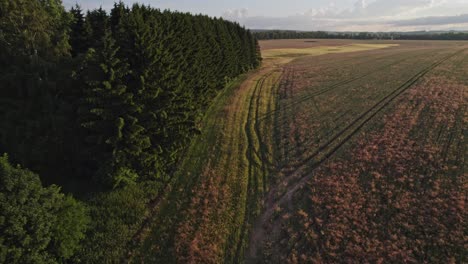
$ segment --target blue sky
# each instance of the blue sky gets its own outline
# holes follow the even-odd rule
[[[223,17],[227,19],[237,21],[249,28],[260,29],[328,30],[333,31],[401,31],[424,30],[468,30],[468,0],[334,0],[234,0],[143,0],[139,1],[123,0],[130,5],[135,2],[145,3],[157,8],[207,14],[211,16]],[[65,7],[69,7],[77,3],[85,9],[96,8],[100,6],[106,9],[110,9],[115,1],[109,0],[64,0]]]

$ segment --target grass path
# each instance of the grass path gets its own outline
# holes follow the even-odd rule
[[[177,175],[178,181],[173,184],[168,196],[164,198],[158,206],[158,214],[144,235],[140,235],[142,245],[130,259],[135,262],[146,261],[164,261],[168,263],[180,261],[198,262],[202,259],[208,263],[221,261],[234,262],[242,261],[251,223],[259,212],[260,204],[267,185],[267,174],[269,169],[263,160],[271,160],[271,137],[259,137],[271,124],[257,122],[260,116],[275,109],[273,104],[275,83],[280,75],[272,64],[245,76],[222,93],[211,108],[203,124],[203,134],[195,139]],[[223,206],[202,207],[210,199]],[[192,243],[199,238],[205,239],[195,246]],[[213,255],[201,253],[212,250]],[[198,186],[210,186],[199,190]],[[214,234],[213,230],[219,231],[218,235]],[[229,192],[228,196],[221,192]],[[210,178],[215,180],[210,183]]]

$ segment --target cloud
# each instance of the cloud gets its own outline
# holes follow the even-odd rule
[[[392,22],[391,24],[398,26],[416,26],[427,25],[425,26],[434,25],[459,24],[464,24],[468,23],[468,13],[463,15],[452,16],[426,17],[413,19],[396,21]]]
[[[416,9],[426,7],[431,5],[432,1],[430,0],[394,0],[390,1],[386,0],[376,0],[376,1],[363,5],[363,7],[354,10],[354,14],[358,15],[362,15],[374,17],[385,16],[393,16],[397,15]],[[366,2],[361,0],[360,2]]]
[[[321,18],[326,18],[335,17],[339,15],[340,14],[340,10],[339,9],[334,2],[333,2],[326,6],[318,8],[314,8],[310,9],[305,12],[298,14],[299,16],[301,15],[310,17]]]
[[[249,28],[258,29],[281,29],[304,30],[349,31],[398,31],[464,29],[468,29],[468,0],[391,0],[356,0],[352,6],[346,9],[340,9],[332,3],[326,6],[318,8],[310,9],[304,12],[284,17],[250,16],[247,9],[228,10],[223,15],[224,18],[237,21]],[[459,7],[458,12],[465,12],[454,15],[426,15],[429,14],[453,14],[453,7]]]
[[[313,31],[317,30],[336,31],[404,31],[427,30],[433,30],[468,29],[468,14],[452,16],[428,17],[401,20],[397,19],[387,19],[383,20],[378,18],[358,19],[347,18],[345,19],[312,17],[304,15],[299,16],[279,17],[244,17],[240,23],[249,28],[256,29],[262,29],[305,30]]]
[[[433,7],[439,2],[443,2],[446,0],[394,0],[390,1],[386,0],[357,0],[354,4],[352,8],[347,9],[343,10],[336,15],[336,17],[343,18],[371,18],[382,17],[397,16],[399,17],[404,15],[413,13],[418,10],[422,10]]]
[[[249,12],[247,8],[243,8],[239,9],[232,9],[225,11],[222,15],[223,18],[231,20],[237,20],[235,21],[241,20],[248,17]]]

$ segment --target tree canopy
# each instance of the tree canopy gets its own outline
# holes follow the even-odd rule
[[[79,247],[81,241],[84,237],[84,232],[88,222],[84,205],[78,202],[71,197],[60,193],[60,188],[54,185],[47,187],[43,187],[38,176],[30,171],[18,167],[14,167],[10,164],[6,155],[0,157],[0,234],[0,263],[58,263],[70,258]]]
[[[0,189],[0,262],[23,263],[80,262],[119,262],[128,242],[141,224],[147,212],[146,203],[172,180],[179,161],[195,136],[201,131],[200,121],[215,97],[227,84],[242,74],[259,66],[261,59],[258,43],[250,31],[237,24],[219,18],[162,10],[138,4],[129,7],[119,1],[109,12],[101,8],[83,11],[78,4],[67,11],[60,0],[13,0],[0,2],[0,127],[0,152],[7,153],[13,164],[20,164],[28,170],[12,166],[5,156],[0,159],[1,184]],[[90,230],[86,231],[88,211],[91,218]],[[118,237],[113,234],[120,229]],[[71,194],[80,199],[79,203]]]

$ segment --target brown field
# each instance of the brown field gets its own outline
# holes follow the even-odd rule
[[[260,41],[264,57],[262,68],[246,76],[221,94],[205,119],[204,132],[196,139],[178,173],[179,182],[175,183],[172,192],[160,205],[159,215],[141,241],[142,245],[133,258],[134,262],[183,263],[366,263],[466,263],[466,194],[468,190],[466,180],[466,141],[468,85],[468,42],[432,41],[283,40]]]
[[[266,197],[264,211],[253,230],[247,260],[251,262],[270,262],[276,260],[293,263],[380,262],[448,262],[463,260],[465,229],[466,174],[464,169],[466,110],[468,86],[468,44],[461,42],[400,42],[398,47],[353,53],[323,55],[319,57],[300,57],[284,66],[279,88],[278,111],[267,118],[275,118],[277,152],[277,163],[270,191]],[[292,46],[308,48],[296,40],[280,41],[288,48]]]

